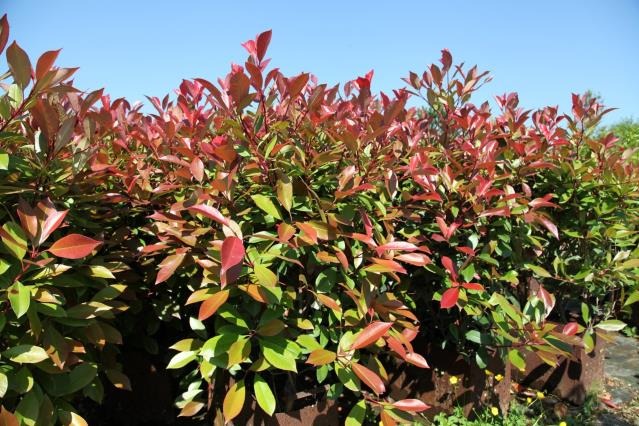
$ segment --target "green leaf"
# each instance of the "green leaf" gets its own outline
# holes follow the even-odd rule
[[[4,274],[11,266],[11,264],[5,260],[1,258],[0,259],[0,275]]]
[[[625,327],[626,327],[626,323],[623,322],[619,320],[608,320],[599,323],[594,327],[607,331],[619,331]]]
[[[360,391],[360,383],[359,379],[352,370],[351,368],[346,368],[339,365],[339,362],[334,364],[336,374],[341,383],[347,388],[355,392]]]
[[[348,415],[345,421],[345,426],[359,426],[364,424],[364,420],[366,415],[367,408],[365,400],[361,400],[353,406]]]
[[[473,264],[470,264],[460,272],[462,277],[466,282],[470,282],[473,278],[475,274],[475,268]]]
[[[178,369],[183,367],[192,361],[196,359],[197,351],[187,351],[185,352],[181,352],[175,355],[170,361],[166,368],[169,369]]]
[[[17,318],[19,318],[26,314],[30,306],[31,294],[30,290],[31,286],[26,286],[22,285],[19,281],[17,281],[7,289],[8,293],[8,297],[11,305],[12,310],[15,312]]]
[[[509,351],[508,356],[508,357],[510,361],[513,365],[514,366],[521,371],[525,371],[526,365],[525,359],[523,357],[519,351],[515,349]]]
[[[45,350],[38,346],[24,344],[13,347],[3,352],[3,356],[10,359],[11,361],[19,363],[37,363],[49,358]]]
[[[295,342],[281,338],[275,337],[271,337],[266,339],[260,339],[260,343],[262,347],[262,353],[265,359],[273,366],[280,369],[295,372],[297,372],[296,363],[297,357],[299,356],[300,350]]]
[[[623,307],[630,305],[639,301],[639,290],[637,290],[635,291],[629,295],[624,304]]]
[[[23,259],[27,250],[27,246],[26,235],[20,226],[14,222],[7,222],[1,229],[5,232],[0,233],[2,241],[11,254],[15,256],[19,260]]]
[[[254,378],[254,392],[258,403],[261,408],[268,414],[272,416],[274,412],[276,407],[276,403],[275,398],[267,382],[257,373]]]
[[[39,412],[43,402],[42,399],[42,391],[38,392],[29,392],[25,394],[16,408],[15,413],[14,413],[20,422],[20,426],[36,426],[38,421]]]
[[[632,259],[624,262],[620,265],[621,269],[630,269],[639,267],[639,259]]]
[[[9,162],[9,156],[6,152],[2,151],[0,151],[0,170],[8,170]]]
[[[591,332],[585,332],[583,336],[583,340],[585,351],[586,353],[590,353],[594,350],[595,344],[593,336]]]
[[[281,204],[286,210],[290,212],[292,206],[293,194],[293,188],[292,184],[290,180],[287,175],[282,175],[278,180],[276,185],[277,197]]]
[[[115,277],[109,269],[104,266],[100,265],[91,265],[89,266],[90,274],[92,277],[109,279],[115,279]]]
[[[525,264],[524,266],[540,277],[544,277],[548,278],[552,277],[550,273],[545,269],[539,266],[530,264]]]
[[[282,220],[282,216],[280,211],[271,200],[269,197],[259,194],[250,196],[258,207],[269,215],[277,219]]]
[[[278,280],[276,275],[267,267],[260,264],[255,264],[254,271],[259,284],[269,287],[273,287],[277,285]]]
[[[4,373],[0,371],[0,398],[4,397],[8,388],[8,378]]]

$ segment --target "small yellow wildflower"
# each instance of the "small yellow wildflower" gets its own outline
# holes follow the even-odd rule
[[[491,406],[491,414],[494,416],[498,416],[499,414],[499,410],[498,408],[493,406],[492,408]]]
[[[532,399],[531,397],[527,397],[526,400],[527,404],[531,404],[532,403]]]
[[[503,380],[503,375],[499,374],[498,373],[495,377],[495,379],[497,382],[501,382],[499,381]]]
[[[491,376],[493,374],[490,370],[486,369],[485,372],[485,373],[487,376]]]
[[[458,383],[458,378],[455,376],[451,376],[449,379],[450,384],[455,385]]]
[[[562,420],[559,424],[559,426],[567,426],[567,422],[563,421]]]
[[[543,392],[539,391],[536,394],[537,399],[543,399],[545,398],[545,394]]]

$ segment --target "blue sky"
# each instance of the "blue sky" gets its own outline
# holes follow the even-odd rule
[[[228,72],[231,62],[242,63],[247,56],[240,44],[266,29],[274,29],[269,56],[287,75],[309,70],[327,83],[344,82],[375,68],[373,91],[389,91],[402,85],[401,79],[410,71],[421,72],[428,64],[438,60],[440,48],[449,48],[456,60],[491,71],[494,79],[480,94],[477,102],[508,91],[518,91],[522,105],[529,108],[558,104],[565,112],[570,104],[570,94],[590,89],[603,96],[607,104],[619,108],[605,121],[610,122],[626,117],[639,117],[639,0],[598,1],[594,0],[476,1],[327,1],[314,2],[292,1],[173,1],[1,0],[0,11],[8,13],[12,35],[34,60],[44,50],[64,48],[57,63],[64,66],[81,66],[76,78],[76,87],[88,90],[103,87],[114,97],[126,96],[131,101],[144,100],[144,95],[162,96],[176,88],[182,78],[203,77],[212,81]]]

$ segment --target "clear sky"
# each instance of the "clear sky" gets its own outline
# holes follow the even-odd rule
[[[145,100],[143,95],[161,96],[172,91],[183,78],[203,77],[213,81],[227,73],[231,62],[242,63],[247,56],[240,44],[268,28],[274,31],[268,57],[288,75],[308,70],[327,83],[345,82],[374,68],[373,91],[389,91],[404,84],[400,79],[410,71],[421,72],[428,64],[438,60],[440,48],[449,48],[455,59],[491,71],[494,79],[480,94],[478,101],[509,91],[519,91],[521,104],[528,108],[558,104],[564,111],[570,106],[570,94],[590,89],[603,96],[607,104],[620,109],[609,116],[608,123],[625,117],[639,117],[639,0],[419,1],[248,1],[236,2],[172,0],[139,1],[133,0],[0,0],[0,11],[8,13],[12,35],[33,59],[45,50],[64,48],[57,62],[63,66],[81,66],[76,78],[76,87],[88,90],[103,87],[114,97],[126,96],[130,101]]]

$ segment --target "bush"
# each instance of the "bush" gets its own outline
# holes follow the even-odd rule
[[[523,369],[523,349],[534,350],[551,365],[578,343],[591,347],[595,328],[618,329],[622,325],[611,318],[636,276],[636,170],[611,137],[592,138],[592,132],[605,109],[585,96],[573,96],[573,116],[559,115],[554,107],[530,113],[519,108],[515,93],[497,97],[500,114],[493,116],[487,104],[470,104],[470,95],[489,79],[486,73],[456,65],[444,49],[440,64],[405,79],[409,87],[373,97],[371,89],[372,72],[339,88],[320,84],[308,73],[286,78],[264,58],[272,34],[266,31],[244,45],[250,56],[215,85],[203,79],[182,81],[175,100],[148,98],[156,111],[148,115],[122,98],[113,101],[100,90],[85,95],[70,85],[73,70],[53,67],[57,51],[42,54],[33,73],[28,57],[15,42],[7,48],[10,83],[0,101],[0,193],[2,197],[2,320],[0,378],[4,417],[16,416],[23,424],[82,423],[72,404],[85,396],[101,402],[104,377],[121,390],[130,386],[118,362],[117,345],[144,347],[148,352],[171,353],[166,368],[183,370],[177,405],[182,416],[222,415],[227,422],[238,416],[250,397],[268,414],[291,409],[296,390],[302,386],[333,398],[345,395],[352,406],[347,421],[361,422],[368,416],[380,416],[384,424],[409,420],[429,408],[417,399],[394,401],[387,395],[388,371],[401,362],[428,369],[427,359],[412,348],[414,340],[454,346],[481,367],[494,352]],[[423,98],[426,108],[407,108],[409,97]],[[571,314],[574,303],[585,307],[579,325]],[[0,50],[6,45],[9,27],[4,17]]]

